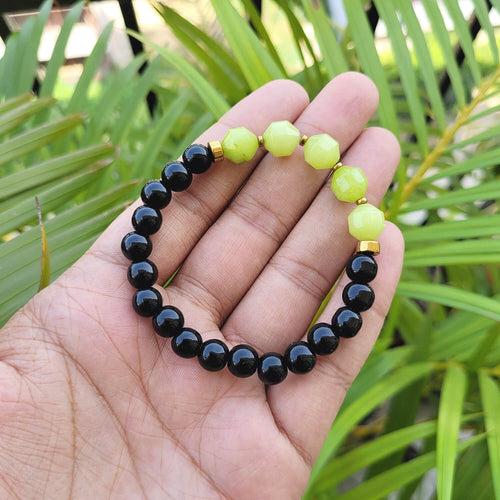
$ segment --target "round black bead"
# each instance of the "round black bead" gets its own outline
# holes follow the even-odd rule
[[[213,162],[213,156],[210,150],[206,146],[199,144],[193,144],[186,149],[183,154],[182,158],[185,165],[191,173],[199,174],[204,172],[208,170]]]
[[[258,364],[258,354],[250,345],[241,344],[236,346],[229,352],[228,363],[228,368],[231,373],[237,377],[244,378],[251,376],[256,371]]]
[[[162,181],[164,185],[172,190],[177,192],[186,190],[190,185],[192,181],[192,175],[191,173],[182,162],[177,161],[175,162],[171,162],[166,164],[162,172]]]
[[[144,205],[136,208],[132,216],[132,224],[136,232],[143,235],[150,235],[156,233],[161,228],[162,222],[162,215],[157,209]]]
[[[168,188],[158,180],[153,180],[146,183],[143,187],[141,193],[141,198],[145,205],[158,209],[162,209],[166,207],[171,200],[172,196],[171,190]]]
[[[133,261],[139,261],[147,259],[151,253],[152,249],[152,244],[148,236],[142,235],[135,232],[130,232],[123,237],[121,244],[121,250],[125,257]]]
[[[258,369],[258,375],[261,381],[267,385],[274,385],[280,383],[286,378],[288,371],[283,358],[280,354],[272,352],[264,354],[259,360]]]
[[[373,304],[375,297],[374,293],[371,287],[367,284],[353,283],[351,282],[344,288],[342,296],[344,302],[346,306],[354,311],[359,312],[368,310]]]
[[[298,374],[304,374],[312,370],[316,362],[316,357],[309,345],[305,342],[294,342],[287,349],[284,356],[287,368],[292,372]]]
[[[321,355],[326,355],[332,353],[338,347],[339,341],[339,337],[334,332],[330,324],[324,323],[317,323],[309,330],[307,338],[312,351],[316,354]]]
[[[332,327],[335,333],[340,337],[350,338],[355,336],[362,327],[362,319],[360,314],[352,310],[345,307],[341,307],[336,311],[332,318]]]
[[[226,366],[229,351],[225,343],[216,339],[206,340],[202,345],[200,352],[198,355],[199,364],[208,371],[218,371],[222,369]]]
[[[134,310],[141,316],[148,317],[155,315],[159,310],[162,306],[162,297],[159,291],[155,289],[150,287],[145,289],[137,290],[133,296],[132,302]]]
[[[184,318],[182,312],[174,306],[165,306],[153,317],[152,324],[153,322],[153,327],[157,334],[163,337],[172,337],[178,334],[184,326]]]
[[[152,261],[148,260],[143,260],[145,261],[132,262],[128,268],[127,277],[130,284],[134,287],[139,289],[142,288],[146,288],[152,286],[156,282],[158,275],[158,271],[156,265]]]
[[[350,259],[346,266],[346,274],[353,282],[365,284],[373,280],[376,276],[378,268],[376,261],[371,255],[363,253],[355,253]]]
[[[191,358],[195,357],[199,354],[202,343],[201,335],[195,330],[190,328],[183,328],[177,335],[172,338],[171,344],[174,352],[181,357],[186,358]]]

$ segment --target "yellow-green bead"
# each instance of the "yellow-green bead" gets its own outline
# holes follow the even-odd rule
[[[348,216],[348,225],[350,234],[355,238],[361,241],[366,240],[376,240],[383,230],[385,221],[383,212],[376,207],[370,204],[363,204],[356,207]]]
[[[263,134],[264,146],[273,156],[280,157],[291,155],[300,143],[300,131],[287,120],[273,122],[269,125]]]
[[[244,127],[230,128],[225,135],[221,143],[223,149],[224,157],[235,163],[240,163],[251,160],[254,156],[259,146],[257,136]]]
[[[338,200],[345,202],[354,202],[365,196],[367,189],[368,182],[365,172],[360,168],[356,167],[342,166],[335,171],[332,177],[331,188]]]
[[[316,169],[325,169],[332,168],[340,160],[340,151],[338,142],[326,133],[312,136],[308,138],[304,146],[304,157],[306,162]]]

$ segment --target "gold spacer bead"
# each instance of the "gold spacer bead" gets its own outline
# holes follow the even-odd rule
[[[310,138],[305,134],[303,135],[302,136],[300,140],[300,145],[303,146],[304,146],[307,141]]]
[[[357,244],[357,252],[364,252],[371,253],[376,255],[380,253],[380,243],[377,241],[359,241]]]
[[[340,161],[338,162],[334,165],[332,170],[333,170],[334,173],[336,171],[343,166],[342,162]]]
[[[215,162],[219,162],[223,160],[224,158],[224,154],[222,146],[220,142],[221,141],[210,141],[208,144],[208,148],[209,148],[213,156]]]
[[[262,135],[259,135],[257,136],[259,147],[263,147],[264,145],[264,139]]]
[[[358,205],[366,204],[367,203],[367,199],[366,197],[362,197],[360,198],[354,202]]]

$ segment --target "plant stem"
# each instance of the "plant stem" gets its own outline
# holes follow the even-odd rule
[[[409,198],[413,192],[418,186],[427,172],[445,152],[457,132],[465,123],[470,117],[474,110],[483,99],[491,87],[500,76],[500,67],[495,72],[484,80],[478,88],[476,96],[464,107],[459,111],[454,122],[447,127],[444,133],[435,146],[425,158],[411,179],[405,185],[398,199],[396,199],[390,208],[386,213],[386,219],[394,218],[398,213],[400,208]]]

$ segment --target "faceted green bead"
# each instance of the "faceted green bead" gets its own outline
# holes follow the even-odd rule
[[[263,134],[264,146],[273,156],[278,157],[288,156],[291,155],[300,143],[300,131],[287,120],[273,122],[269,125]]]
[[[360,241],[372,240],[376,240],[384,228],[384,213],[375,206],[366,203],[358,206],[348,215],[348,223],[349,231],[352,236]]]
[[[306,162],[316,169],[325,169],[332,168],[340,160],[340,154],[339,145],[337,141],[327,134],[323,133],[309,137],[304,146],[304,157]]]
[[[365,172],[360,168],[356,167],[342,166],[334,172],[332,177],[331,188],[338,200],[346,202],[354,202],[365,196],[368,182]]]
[[[224,154],[224,157],[235,163],[240,163],[251,160],[254,156],[258,148],[258,140],[256,135],[244,127],[230,128],[221,142]]]

